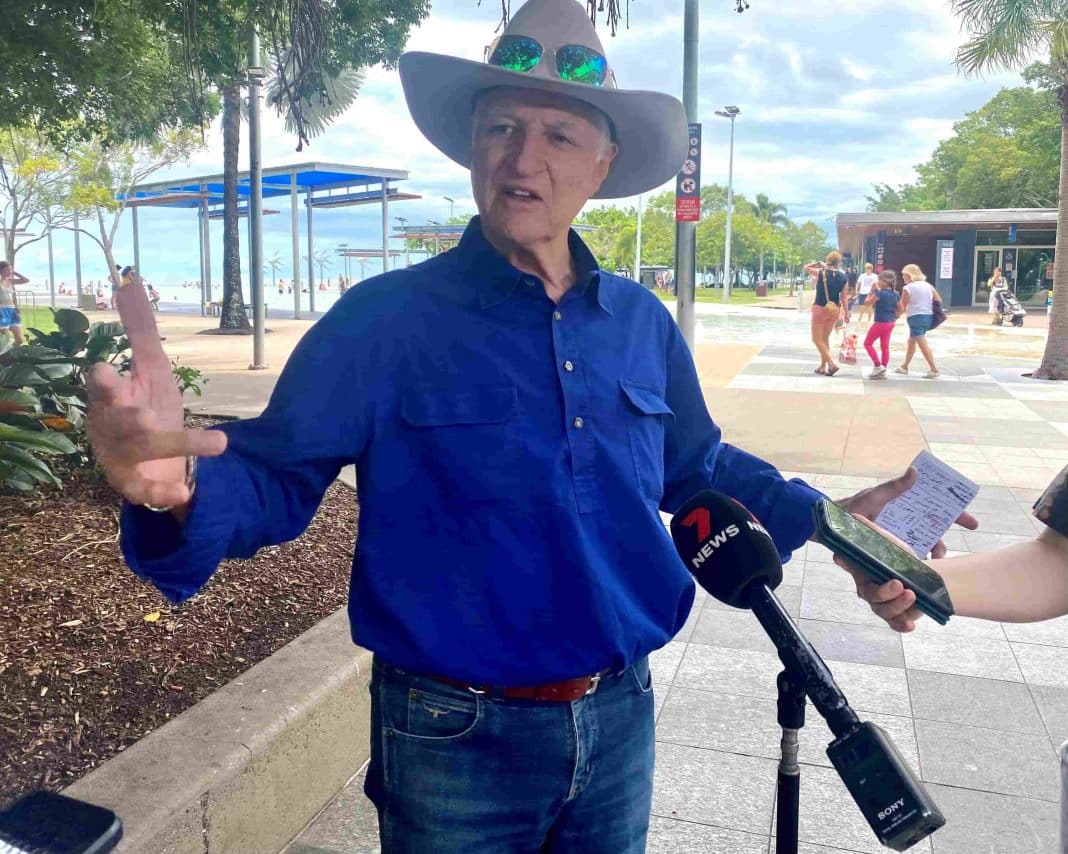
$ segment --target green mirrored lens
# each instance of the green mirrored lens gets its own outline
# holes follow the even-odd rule
[[[543,49],[540,43],[531,38],[519,36],[504,36],[500,40],[489,62],[494,65],[510,70],[521,72],[527,72],[536,66],[541,57]]]
[[[598,86],[603,84],[607,74],[607,61],[604,56],[587,47],[579,45],[566,45],[556,51],[558,75],[564,80]]]

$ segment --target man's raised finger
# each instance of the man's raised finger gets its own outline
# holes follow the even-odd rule
[[[100,362],[90,366],[87,373],[86,387],[89,397],[90,406],[104,406],[116,403],[123,385],[124,381],[113,366]]]
[[[138,462],[189,456],[206,457],[218,456],[225,451],[227,444],[226,434],[217,430],[183,430],[179,431],[156,431],[145,433],[127,447],[127,460]]]
[[[115,294],[115,304],[131,347],[134,372],[163,368],[170,370],[170,363],[163,348],[150,302],[144,288],[136,283],[119,287]]]

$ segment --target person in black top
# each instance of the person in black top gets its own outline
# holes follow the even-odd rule
[[[835,250],[827,254],[826,263],[815,261],[805,266],[805,274],[816,276],[815,299],[812,309],[811,326],[812,340],[821,358],[820,364],[815,373],[832,377],[839,369],[832,356],[830,345],[830,337],[842,311],[843,301],[849,298],[849,289],[846,275],[840,268],[842,257],[839,251]]]

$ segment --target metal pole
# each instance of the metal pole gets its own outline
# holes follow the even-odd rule
[[[206,218],[202,207],[197,210],[198,226],[198,239],[200,270],[200,277],[201,301],[200,306],[202,316],[205,316],[204,284],[205,276],[205,247],[204,234]]]
[[[254,26],[250,34],[248,62],[249,70],[249,142],[250,172],[249,221],[250,289],[254,315],[253,320],[254,340],[253,362],[249,369],[258,370],[267,367],[265,360],[265,306],[264,283],[261,140],[260,113],[260,49],[258,35]]]
[[[52,227],[50,214],[46,213],[47,243],[48,251],[49,273],[50,303],[51,308],[55,308],[55,285],[54,262],[52,232]],[[79,307],[75,301],[75,308]]]
[[[389,272],[389,241],[388,210],[388,179],[384,178],[382,181],[382,224],[383,246],[383,272]]]
[[[307,214],[308,252],[307,258],[308,266],[309,296],[313,294],[315,286],[314,263],[313,252],[314,248],[313,231],[313,206],[312,208],[313,194],[312,189],[310,185],[306,195]]]
[[[696,250],[696,222],[681,222],[676,225],[676,319],[685,341],[692,351],[694,347]],[[699,0],[686,0],[684,23],[684,66],[683,99],[689,123],[698,122],[699,8]]]
[[[201,200],[200,204],[202,260],[201,275],[201,308],[203,316],[206,308],[212,301],[210,240],[210,215],[208,204],[206,184],[200,183]]]
[[[131,215],[133,242],[134,266],[138,273],[142,273],[139,255],[138,209],[137,205],[131,208]]]
[[[75,308],[81,308],[82,284],[81,253],[80,252],[80,227],[78,214],[74,214],[74,240],[76,275],[76,287],[77,295],[75,304]]]
[[[728,186],[724,262],[724,278],[723,303],[729,303],[732,282],[731,269],[732,216],[733,212],[733,155],[735,115],[731,114],[730,119],[731,125],[729,151],[729,163]]]
[[[300,319],[300,279],[299,218],[297,176],[295,171],[290,174],[291,207],[292,267],[293,272],[291,283],[294,296],[294,319]]]
[[[638,202],[637,221],[636,244],[634,273],[633,277],[636,282],[641,283],[641,274],[640,276],[641,264],[642,236],[642,195],[639,193]]]

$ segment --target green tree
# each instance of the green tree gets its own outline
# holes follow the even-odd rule
[[[589,226],[595,229],[581,235],[604,270],[615,270],[624,266],[633,267],[636,246],[637,208],[621,208],[613,206],[591,208],[583,212],[576,220],[577,225]]]
[[[68,192],[73,171],[69,158],[45,140],[31,127],[0,128],[0,232],[4,234],[3,257],[14,264],[19,249],[46,237],[51,230],[66,223],[68,218],[58,207]],[[38,228],[36,234],[27,233],[30,227]]]
[[[188,81],[180,38],[165,25],[170,19],[170,6],[163,0],[4,0],[0,42],[0,126],[34,127],[56,141],[84,140],[93,137],[109,143],[127,140],[151,141],[161,127],[199,126],[217,112],[217,98],[195,90]]]
[[[958,51],[957,64],[969,75],[996,68],[1021,69],[1037,56],[1048,51],[1047,79],[1056,85],[1056,98],[1059,109],[1060,148],[1058,170],[1058,223],[1054,269],[1054,290],[1045,352],[1035,378],[1068,379],[1068,17],[1063,0],[955,0],[953,7],[972,36]]]
[[[764,243],[760,249],[759,279],[764,280],[764,256],[766,250],[771,250],[775,241],[776,230],[786,226],[789,222],[786,206],[780,203],[772,202],[766,194],[760,192],[756,197],[756,201],[751,205],[756,219],[768,227],[764,232]]]
[[[242,89],[247,81],[249,44],[254,31],[262,41],[269,66],[266,99],[296,136],[298,150],[354,101],[359,88],[360,69],[380,63],[394,64],[402,51],[410,28],[429,12],[429,0],[308,0],[284,4],[274,0],[182,0],[169,26],[181,35],[192,68],[191,81],[198,89],[215,87],[222,93],[224,157],[223,272],[223,304],[219,328],[248,331],[241,290],[237,189]]]

